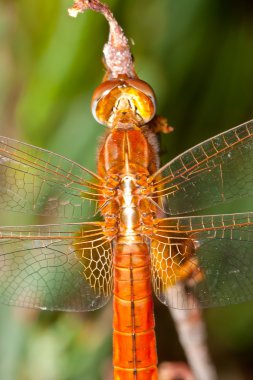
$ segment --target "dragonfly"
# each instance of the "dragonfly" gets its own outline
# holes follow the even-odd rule
[[[0,137],[0,208],[9,211],[59,218],[69,219],[68,223],[0,227],[0,299],[3,304],[46,310],[89,311],[101,308],[113,297],[113,363],[115,380],[158,380],[156,345],[152,292],[167,306],[177,308],[210,307],[242,302],[253,299],[253,212],[228,214],[204,215],[204,210],[253,195],[253,120],[247,122],[207,140],[186,151],[163,166],[159,166],[158,145],[157,138],[152,125],[156,112],[155,94],[150,86],[135,75],[120,74],[115,77],[107,77],[95,91],[92,100],[92,114],[98,122],[106,126],[107,131],[98,149],[96,173],[58,154],[6,137]],[[181,287],[189,297],[180,298]]]

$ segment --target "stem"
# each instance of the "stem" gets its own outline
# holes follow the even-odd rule
[[[216,371],[209,354],[207,342],[207,334],[201,311],[199,307],[193,309],[181,310],[170,307],[170,312],[175,324],[178,334],[180,342],[183,348],[189,364],[196,380],[217,380],[217,376]],[[187,295],[183,287],[179,284],[167,292],[166,296],[168,303],[173,305],[173,300],[176,296],[183,300],[183,304],[197,304],[197,300],[192,298],[193,296]]]
[[[76,0],[73,5],[68,11],[70,16],[75,17],[80,13],[84,13],[86,10],[92,10],[96,12],[100,13],[105,17],[109,24],[110,29],[108,42],[104,46],[103,50],[104,58],[104,63],[107,70],[106,74],[105,79],[109,79],[116,78],[121,75],[126,76],[130,78],[136,78],[137,76],[135,72],[133,61],[129,45],[129,42],[122,29],[114,17],[111,11],[108,6],[102,3],[98,0]]]

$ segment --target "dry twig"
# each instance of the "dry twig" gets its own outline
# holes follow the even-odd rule
[[[120,75],[125,75],[130,78],[135,78],[136,76],[132,57],[129,45],[129,42],[122,29],[114,17],[108,6],[104,4],[97,0],[77,0],[74,4],[68,11],[72,17],[76,17],[78,13],[82,13],[88,10],[92,10],[99,13],[103,14],[107,20],[109,24],[110,29],[108,42],[104,46],[103,52],[105,65],[107,69],[106,79],[116,78]]]
[[[215,368],[211,360],[207,343],[207,337],[205,325],[202,316],[201,309],[197,307],[193,309],[181,310],[170,307],[170,312],[174,321],[178,334],[180,342],[183,348],[189,364],[194,375],[195,380],[217,380],[217,376]],[[169,304],[172,303],[176,292],[176,296],[183,299],[182,304],[191,304],[198,305],[197,299],[188,299],[194,296],[187,295],[183,286],[179,284],[169,290],[166,295]]]

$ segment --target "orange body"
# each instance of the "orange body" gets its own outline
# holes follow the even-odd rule
[[[155,337],[150,264],[149,247],[143,236],[143,226],[148,229],[147,220],[152,217],[154,206],[143,201],[138,182],[138,177],[142,178],[156,170],[157,159],[155,146],[149,143],[147,137],[138,129],[131,128],[129,129],[116,129],[107,135],[99,153],[99,159],[98,174],[107,178],[108,182],[112,181],[115,194],[114,201],[110,200],[102,210],[107,225],[111,228],[111,220],[116,221],[114,226],[117,230],[117,239],[114,243],[113,257],[114,271],[114,317],[113,322],[114,380],[154,380],[158,378],[157,369],[156,341]]]
[[[145,243],[133,244],[122,243],[124,244],[117,244],[114,253],[114,309],[113,332],[114,361],[114,380],[131,380],[135,379],[148,380],[152,380],[157,379],[157,369],[156,342],[154,329],[155,321],[154,323],[152,293],[150,273],[150,262],[147,245]]]

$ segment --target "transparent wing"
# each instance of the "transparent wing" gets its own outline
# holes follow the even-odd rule
[[[54,310],[81,311],[93,310],[102,307],[109,300],[112,290],[112,257],[111,244],[104,235],[101,226],[95,223],[85,224],[70,224],[39,226],[7,227],[0,227],[0,302],[9,305],[14,305],[24,307]]]
[[[202,307],[217,306],[238,303],[253,299],[253,213],[239,214],[189,217],[161,219],[156,226],[156,232],[151,242],[152,275],[154,290],[161,302],[176,308],[192,308],[196,298]],[[177,287],[184,286],[188,295],[187,301],[181,299]]]
[[[94,174],[87,169],[61,156],[45,150],[14,140],[4,137],[0,137],[0,207],[10,211],[28,212],[39,215],[48,215],[60,217],[83,219],[94,215],[98,200],[101,199],[101,194],[102,184],[100,179]]]
[[[160,197],[164,200],[163,205],[164,211],[172,215],[184,214],[207,208],[218,204],[224,202],[232,201],[239,198],[253,195],[253,120],[248,122],[210,139],[196,146],[182,154],[164,166],[151,176],[150,181],[153,185],[154,190],[152,194],[153,199]]]

